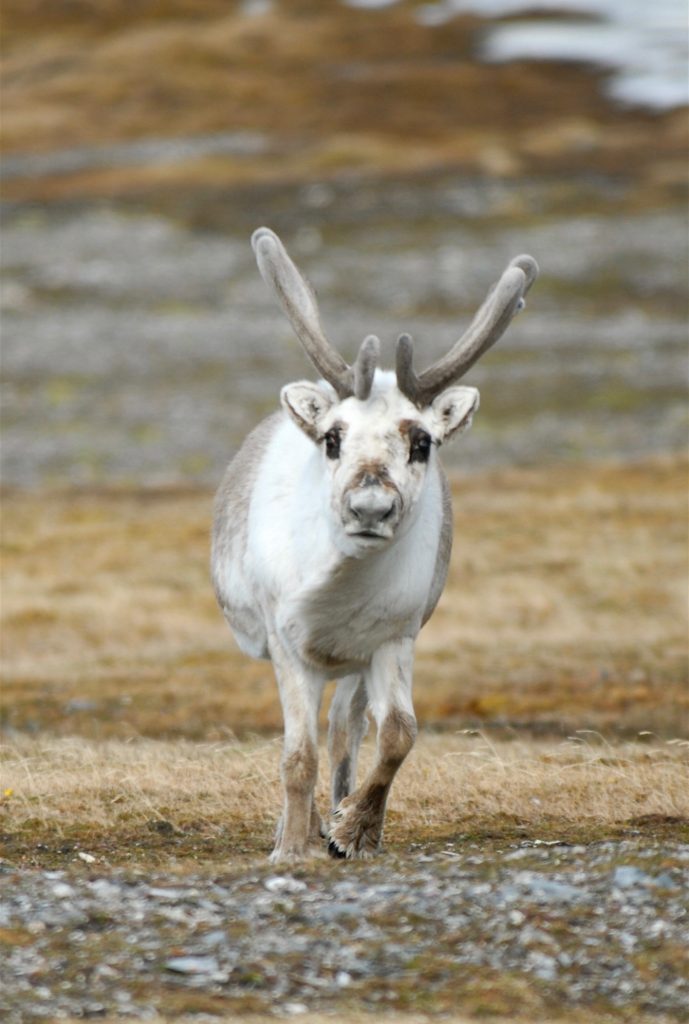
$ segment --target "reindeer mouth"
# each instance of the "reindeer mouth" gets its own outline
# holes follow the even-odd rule
[[[391,535],[387,533],[377,532],[367,530],[361,531],[349,533],[350,537],[364,540],[385,541],[389,540]]]

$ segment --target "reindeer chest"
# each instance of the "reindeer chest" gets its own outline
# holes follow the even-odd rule
[[[343,566],[328,580],[303,589],[292,604],[285,625],[298,654],[307,663],[335,674],[351,671],[367,665],[378,646],[398,638],[413,635],[418,631],[428,592],[428,583],[418,577],[412,581],[410,572],[400,571],[401,565],[378,566],[376,573],[370,567],[355,562]]]

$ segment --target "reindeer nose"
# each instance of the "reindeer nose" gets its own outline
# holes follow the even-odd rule
[[[369,485],[352,490],[348,495],[346,508],[351,525],[360,533],[366,532],[387,534],[390,528],[394,527],[399,517],[400,505],[399,497],[388,488]]]

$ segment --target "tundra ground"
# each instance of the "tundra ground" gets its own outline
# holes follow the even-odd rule
[[[682,108],[653,115],[633,107],[623,113],[600,93],[604,74],[573,63],[522,61],[487,65],[476,60],[486,22],[467,12],[437,24],[420,24],[414,0],[373,11],[312,0],[286,0],[258,17],[225,0],[176,0],[143,8],[118,0],[97,7],[11,0],[4,5],[3,146],[5,155],[67,151],[50,172],[8,175],[3,189],[8,200],[167,195],[184,189],[183,208],[191,187],[223,191],[232,186],[335,178],[339,175],[421,174],[446,168],[499,177],[600,172],[635,181],[627,197],[632,206],[644,195],[665,199],[682,193],[685,178],[686,122]],[[143,160],[137,150],[112,152],[108,146],[162,139],[162,159]],[[229,133],[229,148],[202,146],[215,133]],[[168,142],[182,139],[181,152]]]
[[[414,693],[422,735],[393,793],[386,841],[399,850],[417,839],[440,840],[461,831],[477,836],[543,835],[616,834],[631,820],[667,825],[689,817],[685,782],[688,723],[685,462],[677,456],[628,466],[583,466],[498,472],[454,481],[456,540],[448,586],[438,610],[419,640]],[[279,703],[270,665],[241,656],[215,604],[207,569],[211,496],[206,492],[117,491],[6,494],[3,536],[3,718],[7,736],[4,811],[13,860],[54,865],[80,850],[98,849],[108,862],[239,859],[268,851],[279,806]],[[327,808],[327,774],[322,756],[321,804]]]
[[[3,768],[5,853],[11,863],[57,867],[79,862],[82,852],[102,863],[144,867],[174,865],[177,870],[189,870],[199,864],[252,864],[268,855],[280,806],[279,741],[193,743],[183,740],[93,741],[81,737],[34,739],[21,736],[6,746]],[[595,735],[576,735],[562,742],[538,740],[494,740],[483,734],[438,734],[422,733],[392,792],[386,827],[386,847],[401,853],[423,845],[436,849],[448,842],[491,844],[530,839],[576,843],[647,833],[655,839],[689,839],[689,741],[604,743]],[[317,799],[323,812],[329,807],[325,750]],[[361,767],[366,770],[372,755],[369,743]]]
[[[421,734],[391,793],[383,861],[349,865],[316,858],[279,875],[266,862],[279,809],[279,707],[269,665],[241,657],[215,606],[207,571],[210,496],[207,492],[9,492],[4,499],[2,616],[5,738],[0,793],[2,844],[0,879],[7,897],[0,939],[8,954],[3,1007],[11,1021],[83,1014],[151,1016],[167,1021],[201,1013],[222,1019],[294,1012],[310,1023],[336,1017],[357,1024],[372,1012],[420,1024],[440,1013],[449,1020],[659,1022],[686,1020],[686,910],[689,791],[687,708],[685,462],[675,457],[638,464],[497,472],[455,480],[456,543],[448,588],[436,615],[420,638],[415,687]],[[318,800],[327,810],[327,773],[323,751]],[[369,736],[363,755],[364,768],[373,751]]]
[[[650,730],[667,740],[688,735],[686,462],[678,456],[631,465],[575,465],[539,470],[500,471],[454,480],[455,543],[448,585],[436,613],[418,639],[414,697],[420,725],[448,730],[493,725],[565,736],[575,729],[597,729],[612,739]],[[217,608],[207,572],[212,497],[208,492],[104,490],[60,493],[7,492],[3,501],[3,720],[9,730],[95,739],[182,738],[211,742],[277,732],[282,721],[271,666],[241,656]]]

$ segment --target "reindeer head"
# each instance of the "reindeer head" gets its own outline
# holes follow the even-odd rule
[[[517,311],[524,307],[524,297],[539,272],[535,260],[528,255],[516,256],[491,290],[467,331],[445,356],[418,376],[413,367],[413,346],[409,334],[399,336],[396,352],[396,373],[377,370],[380,344],[375,336],[366,337],[353,364],[349,366],[323,335],[315,296],[276,235],[267,228],[259,228],[251,238],[261,275],[274,291],[312,363],[324,379],[317,384],[305,381],[286,385],[281,392],[282,405],[299,428],[320,448],[323,472],[329,483],[329,497],[334,526],[344,548],[354,555],[387,543],[411,521],[437,448],[450,437],[468,428],[480,401],[476,388],[455,385],[475,361],[500,337]]]

